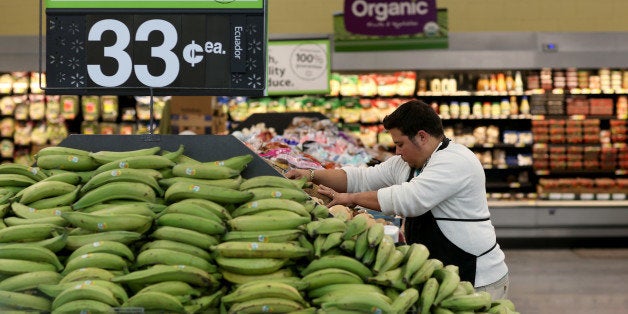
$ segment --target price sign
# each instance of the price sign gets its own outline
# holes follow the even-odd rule
[[[110,0],[104,1],[47,0],[46,50],[47,94],[116,94],[145,95],[152,91],[156,95],[213,95],[264,96],[266,88],[266,45],[265,0],[151,1]]]

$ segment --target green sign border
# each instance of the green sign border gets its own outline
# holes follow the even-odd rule
[[[327,39],[321,39],[283,40],[272,40],[272,39],[268,41],[268,47],[273,46],[293,45],[308,44],[312,44],[325,45],[327,49],[327,89],[325,90],[318,89],[306,90],[276,91],[270,91],[268,87],[268,82],[266,85],[266,89],[268,96],[292,95],[323,94],[329,94],[330,91],[329,82],[331,75],[331,44],[330,39],[326,38]],[[268,70],[268,61],[267,63],[267,72]],[[266,77],[268,80],[268,73]]]
[[[439,30],[437,34],[428,35],[423,33],[395,36],[374,36],[355,34],[347,31],[344,22],[344,17],[341,13],[333,16],[334,32],[334,51],[339,52],[374,51],[397,50],[434,49],[448,49],[448,16],[447,9],[439,8],[437,14],[437,23],[439,26]]]
[[[45,0],[45,5],[47,9],[263,9],[265,0],[160,0],[69,0]]]

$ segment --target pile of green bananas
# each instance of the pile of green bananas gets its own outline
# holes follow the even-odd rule
[[[353,216],[350,211],[332,211],[304,192],[306,180],[292,180],[276,176],[259,176],[245,179],[240,174],[254,158],[249,154],[234,156],[225,160],[199,161],[186,156],[182,145],[175,151],[165,151],[158,147],[126,151],[91,151],[62,147],[46,147],[36,154],[36,168],[13,163],[0,166],[0,311],[36,311],[57,313],[110,312],[121,309],[182,313],[476,313],[517,313],[509,300],[492,300],[486,292],[477,292],[470,282],[460,281],[457,267],[429,257],[428,249],[421,244],[397,245],[384,231],[384,226],[365,213]]]

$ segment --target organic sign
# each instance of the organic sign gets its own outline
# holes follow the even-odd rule
[[[436,0],[345,0],[344,11],[345,24],[347,31],[357,34],[385,36],[390,35],[404,35],[425,32],[438,27],[437,23],[437,15]]]
[[[48,0],[47,5],[46,65],[48,94],[111,94],[115,88],[115,94],[146,94],[150,91],[157,95],[222,95],[263,96],[266,88],[266,30],[263,0],[169,1],[129,1],[125,0],[99,1]]]

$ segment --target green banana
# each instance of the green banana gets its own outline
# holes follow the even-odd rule
[[[316,236],[312,242],[312,244],[314,248],[314,257],[316,258],[320,258],[322,255],[322,247],[327,237],[327,235],[326,234],[322,234],[317,236]]]
[[[58,272],[54,271],[34,271],[30,272],[19,274],[0,281],[0,290],[7,291],[19,292],[23,291],[37,288],[41,284],[57,284],[61,280],[62,276]]]
[[[413,286],[419,284],[423,283],[429,279],[433,274],[435,270],[443,268],[443,264],[440,260],[432,258],[427,260],[414,274],[408,283]]]
[[[96,253],[108,253],[120,256],[130,261],[133,261],[135,257],[133,252],[128,246],[123,243],[115,241],[98,241],[81,246],[73,251],[67,259],[67,261],[71,261],[73,259],[81,256],[85,254]]]
[[[274,210],[279,209],[284,210],[291,211],[305,217],[310,217],[310,214],[301,203],[289,199],[273,198],[268,198],[248,202],[239,206],[239,207],[232,211],[231,214],[234,217],[253,214],[269,210]]]
[[[153,209],[152,209],[155,204],[151,204],[147,202],[129,202],[124,204],[116,204],[102,203],[98,205],[91,206],[85,209],[81,210],[82,213],[90,213],[94,215],[109,215],[132,214],[141,215],[153,218],[157,217]]]
[[[155,265],[143,270],[137,270],[133,272],[112,278],[111,281],[117,283],[138,284],[147,285],[160,282],[177,280],[178,281],[183,281],[195,286],[205,287],[210,286],[216,286],[220,285],[217,279],[200,269],[191,266],[179,265]]]
[[[278,230],[293,229],[306,224],[311,221],[309,217],[276,217],[258,216],[246,215],[233,218],[226,222],[232,231],[263,231]]]
[[[510,310],[514,312],[516,309],[514,304],[511,300],[507,299],[496,299],[491,301],[491,308],[500,305],[502,305],[506,307]],[[466,281],[467,282],[465,283],[471,284],[470,282]],[[471,291],[473,292],[467,293],[470,294],[476,291]],[[464,283],[465,281],[461,281],[461,283]],[[469,291],[467,288],[467,292]]]
[[[384,237],[384,225],[381,223],[374,223],[367,231],[367,238],[368,246],[372,248],[378,246],[381,241]]]
[[[221,297],[225,294],[223,290],[218,290],[212,294],[199,297],[195,298],[190,301],[190,304],[199,307],[192,313],[203,313],[210,312],[210,309],[215,309],[219,306]]]
[[[48,263],[54,265],[57,271],[63,270],[63,266],[59,260],[56,254],[50,250],[46,248],[34,245],[14,244],[12,245],[0,246],[0,258],[5,258],[21,260],[25,260],[35,262],[41,262]]]
[[[345,221],[339,218],[333,217],[328,217],[330,218],[325,218],[317,220],[311,222],[306,226],[306,230],[308,234],[312,237],[321,234],[328,234],[338,232],[344,232],[346,229],[346,225]]]
[[[395,250],[395,246],[394,241],[392,237],[388,235],[384,235],[383,239],[380,241],[372,268],[375,274],[379,273],[384,264],[391,255]]]
[[[233,178],[240,175],[240,171],[227,167],[210,164],[202,163],[204,164],[190,163],[180,163],[173,166],[172,171],[173,175],[177,177],[183,177],[208,180],[225,179]]]
[[[142,201],[152,203],[156,202],[156,194],[152,187],[143,183],[133,182],[112,182],[93,189],[80,197],[72,206],[75,210],[79,210],[83,208],[108,201],[120,199]]]
[[[310,211],[311,216],[317,219],[321,219],[328,218],[330,215],[329,208],[326,206],[320,204],[316,204],[314,208]]]
[[[225,295],[221,298],[222,303],[231,304],[242,302],[249,300],[264,298],[278,298],[295,301],[303,305],[307,304],[297,289],[290,285],[285,283],[273,281],[265,282],[259,281],[257,282],[253,282],[244,286],[240,286],[229,294]]]
[[[406,262],[403,267],[404,270],[403,279],[408,284],[413,275],[418,271],[428,258],[429,254],[429,251],[425,245],[418,243],[412,243],[409,248],[407,254]]]
[[[107,231],[101,232],[79,235],[71,235],[67,237],[66,246],[69,250],[75,250],[87,244],[93,243],[99,241],[116,241],[128,245],[140,239],[143,236],[139,233],[130,231]]]
[[[96,169],[99,165],[93,158],[89,156],[69,154],[62,154],[58,155],[47,155],[39,156],[36,160],[37,166],[44,170],[55,169],[71,171],[90,171]]]
[[[231,272],[224,269],[220,270],[223,280],[236,285],[242,285],[260,281],[269,282],[267,281],[288,280],[293,281],[294,279],[292,270],[289,268],[282,268],[272,273],[260,275],[244,275]]]
[[[377,251],[377,247],[368,247],[366,252],[362,258],[363,259],[361,259],[364,264],[367,265],[371,266],[375,259]]]
[[[0,290],[0,305],[21,310],[33,310],[46,312],[50,311],[51,306],[51,302],[47,299],[43,297],[28,294],[19,292],[4,291]]]
[[[106,303],[94,300],[82,299],[68,302],[56,308],[52,313],[57,314],[61,314],[68,313],[66,314],[77,313],[116,313],[115,309],[110,305]]]
[[[392,313],[396,313],[401,314],[407,313],[410,308],[415,304],[419,297],[419,291],[414,288],[408,288],[399,294],[399,296],[393,300],[392,304],[391,302]]]
[[[70,171],[66,171],[68,172],[62,172],[56,173],[46,178],[41,180],[42,181],[53,181],[62,182],[74,185],[78,185],[82,182],[82,178],[78,173]]]
[[[253,196],[250,200],[252,201],[270,198],[289,199],[298,202],[304,202],[311,197],[301,189],[286,188],[276,187],[259,187],[245,190],[245,191],[253,194]]]
[[[465,294],[470,294],[474,292],[475,292],[475,288],[473,284],[471,282],[467,281],[460,281],[459,285],[463,287],[465,290]]]
[[[353,256],[355,255],[355,247],[356,241],[351,239],[346,239],[348,240],[344,240],[340,245],[340,247],[344,252],[349,254]]]
[[[218,270],[216,266],[205,259],[187,253],[179,252],[167,249],[148,249],[137,254],[135,265],[136,268],[143,268],[143,267],[157,264],[168,265],[181,265],[192,266],[203,270],[209,273],[214,273]]]
[[[333,284],[351,284],[364,283],[361,277],[350,271],[345,270],[340,268],[330,267],[331,268],[322,269],[314,271],[302,277],[302,280],[308,284],[308,290],[313,290],[325,286]]]
[[[180,182],[185,182],[189,184],[201,184],[219,186],[227,188],[239,190],[241,184],[243,180],[242,176],[238,175],[232,178],[222,179],[200,179],[188,177],[174,177],[160,179],[158,182],[162,187],[169,187],[175,183]]]
[[[274,297],[270,297],[268,298],[261,298],[249,300],[233,304],[229,309],[228,314],[237,313],[259,313],[270,312],[287,313],[303,309],[305,307],[300,303],[289,299]]]
[[[86,183],[93,176],[94,172],[94,170],[82,171],[76,171],[57,169],[42,169],[42,171],[44,171],[47,176],[52,176],[58,174],[63,174],[70,173],[76,175],[78,175],[81,179],[80,184]]]
[[[48,208],[41,209],[37,209],[33,207],[25,205],[21,203],[17,202],[11,203],[11,208],[14,214],[18,217],[28,219],[43,218],[56,216],[60,216],[62,212],[66,212],[72,210],[70,206],[64,206]]]
[[[210,235],[214,236],[223,235],[226,231],[226,226],[216,216],[217,220],[198,216],[179,213],[166,213],[164,214],[160,214],[158,218],[154,221],[157,226],[168,226],[187,229]]]
[[[30,272],[37,271],[55,271],[58,269],[55,265],[45,262],[38,262],[25,260],[0,258],[0,274],[11,275],[17,275]]]
[[[100,268],[92,267],[86,267],[74,270],[64,275],[62,279],[59,282],[59,284],[71,283],[73,282],[89,280],[102,280],[109,281],[116,276],[111,271]]]
[[[334,248],[339,247],[339,246],[342,242],[342,238],[343,232],[336,232],[328,234],[327,235],[324,242],[321,247],[321,251],[323,252],[327,252]]]
[[[16,193],[16,198],[19,198],[19,202],[24,204],[28,204],[38,200],[50,197],[53,197],[69,193],[75,190],[76,186],[68,183],[55,181],[39,181],[25,188],[17,194]]]
[[[8,217],[4,219],[4,223],[9,227],[14,226],[24,225],[43,224],[52,224],[61,227],[65,227],[69,223],[62,218],[58,216],[51,216],[49,217],[37,218],[33,218],[29,219],[16,217]]]
[[[224,234],[221,241],[234,241],[257,242],[284,242],[293,241],[297,239],[303,232],[297,229],[287,229],[283,230],[257,231],[230,231]]]
[[[404,254],[400,251],[395,249],[388,257],[384,263],[381,267],[380,272],[384,272],[398,267],[398,266],[402,264],[404,258]]]
[[[368,216],[365,214],[358,214],[348,221],[346,223],[346,228],[343,237],[344,240],[351,239],[360,234],[368,229]]]
[[[42,209],[57,207],[68,206],[75,202],[79,195],[80,185],[73,190],[73,191],[55,196],[42,198],[38,200],[28,203],[28,206],[35,208],[44,208]],[[44,182],[43,180],[39,182]]]
[[[450,296],[455,290],[460,282],[460,278],[458,274],[445,268],[441,268],[435,270],[431,276],[435,278],[439,281],[439,289],[435,298],[434,303],[439,304],[446,298]]]
[[[333,284],[325,285],[315,289],[308,289],[307,296],[311,299],[318,298],[330,293],[334,293],[335,291],[354,292],[371,292],[383,294],[384,292],[380,286],[370,284],[362,283],[354,283],[350,284]]]
[[[301,271],[301,275],[304,276],[316,271],[329,268],[337,268],[349,271],[357,275],[364,280],[365,280],[373,275],[373,272],[366,266],[362,263],[356,259],[348,256],[340,255],[328,255],[312,261]]]
[[[369,246],[368,245],[367,234],[368,236],[368,229],[361,233],[360,233],[356,239],[354,249],[355,257],[360,260],[362,259],[368,250]]]
[[[26,225],[19,225],[7,227],[0,230],[0,243],[17,242],[32,242],[46,239],[50,237],[54,232],[60,232],[64,229],[54,224],[28,224]]]
[[[310,254],[310,250],[291,243],[276,243],[254,242],[223,242],[219,244],[211,247],[211,251],[226,257],[247,258],[297,258],[306,256]]]
[[[75,257],[67,262],[62,274],[66,274],[77,269],[89,267],[100,268],[108,270],[120,270],[118,271],[126,270],[128,266],[127,262],[121,257],[117,255],[109,253],[99,252],[94,253],[89,253]]]
[[[178,162],[180,158],[183,154],[185,150],[185,146],[181,143],[177,148],[177,149],[173,151],[169,151],[163,150],[161,151],[161,155],[173,161],[174,162]]]
[[[232,219],[230,212],[223,206],[217,203],[210,200],[199,198],[188,198],[179,201],[176,203],[185,204],[192,204],[200,206],[212,211],[222,220]],[[173,205],[175,204],[170,204]]]
[[[262,187],[275,187],[296,189],[301,190],[303,183],[298,180],[289,179],[281,176],[265,175],[261,175],[259,176],[253,177],[246,180],[240,185],[240,189],[243,190]]]
[[[127,157],[109,162],[98,166],[95,170],[96,173],[101,173],[101,172],[124,168],[147,169],[160,169],[172,167],[176,164],[166,157],[158,155],[146,155],[144,156],[133,156]]]
[[[378,274],[375,276],[368,278],[368,282],[377,284],[381,286],[388,287],[392,287],[402,291],[409,287],[402,281],[402,268],[395,268]]]
[[[190,254],[204,259],[209,261],[213,259],[210,254],[204,249],[186,243],[168,240],[155,240],[147,242],[140,248],[140,252],[151,249],[164,249]]]
[[[430,278],[424,283],[419,297],[419,301],[420,313],[429,313],[430,309],[434,303],[434,300],[436,296],[437,292],[439,288],[439,284],[436,278]]]
[[[21,175],[26,176],[36,181],[44,180],[48,176],[38,167],[31,167],[26,165],[14,163],[5,163],[0,165],[0,174],[17,174]]]
[[[167,202],[172,203],[180,201],[189,198],[199,198],[209,200],[217,203],[224,204],[242,203],[248,201],[253,197],[253,193],[246,191],[240,191],[238,190],[204,184],[191,184],[184,182],[177,182],[170,186],[166,191],[164,197]]]
[[[479,292],[475,292],[471,294],[466,295],[462,295],[452,296],[445,299],[441,301],[439,305],[444,308],[454,311],[462,311],[473,310],[473,311],[485,308],[486,309],[491,308],[491,295],[483,290]]]
[[[203,249],[208,249],[212,246],[218,244],[219,242],[217,238],[213,236],[188,229],[168,226],[160,226],[151,233],[150,236],[152,238],[162,240],[168,240],[186,243]]]
[[[93,300],[105,303],[111,306],[119,306],[120,304],[112,292],[108,289],[104,287],[93,285],[81,285],[79,284],[69,288],[59,293],[54,299],[51,306],[52,311],[69,302],[80,300]]]
[[[66,147],[58,146],[48,146],[41,149],[35,154],[35,158],[38,158],[42,156],[51,155],[69,155],[67,154],[73,155],[88,156],[91,152],[86,150],[75,148]]]
[[[72,212],[65,212],[61,214],[61,217],[65,219],[75,226],[87,230],[94,232],[113,231],[135,231],[140,230],[151,224],[153,220],[152,217],[136,214],[99,215],[74,211]]]
[[[387,300],[385,295],[376,293],[363,292],[361,293],[351,293],[342,295],[335,299],[321,304],[322,309],[326,311],[331,311],[335,309],[342,310],[348,310],[359,311],[365,313],[392,313],[392,309],[391,305]]]
[[[155,178],[146,172],[142,171],[143,169],[124,168],[120,169],[116,169],[108,171],[104,171],[95,175],[83,185],[80,191],[84,194],[100,186],[113,182],[134,182],[146,184],[152,188],[159,195],[163,195],[164,191]]]
[[[249,163],[253,161],[254,158],[252,154],[243,154],[220,160],[210,161],[202,163],[205,164],[211,164],[226,167],[228,167],[241,172],[247,167]]]
[[[80,285],[84,286],[91,285],[99,286],[107,289],[111,291],[116,299],[120,302],[124,302],[128,299],[128,295],[125,289],[121,285],[111,282],[107,280],[97,279],[88,279],[80,281],[72,281],[63,283],[51,284],[40,284],[37,288],[42,292],[50,297],[54,298],[64,291],[68,289],[73,288]]]
[[[64,232],[59,234],[53,235],[52,237],[37,241],[28,242],[29,245],[34,245],[43,247],[48,249],[51,251],[56,253],[62,250],[66,245],[68,233]]]
[[[127,151],[108,151],[104,150],[90,153],[89,155],[97,162],[101,164],[105,164],[114,161],[126,158],[133,156],[138,156],[155,155],[162,149],[156,145],[152,147]]]
[[[166,281],[162,282],[156,283],[146,286],[136,293],[139,294],[146,292],[153,292],[153,291],[165,293],[175,296],[180,295],[189,295],[194,297],[198,297],[202,294],[200,290],[192,287],[187,282],[179,281]]]
[[[220,268],[237,274],[246,275],[261,275],[273,273],[283,267],[288,261],[288,259],[282,258],[255,258],[254,260],[250,258],[243,258],[225,257],[217,254],[214,259],[217,264]]]
[[[0,186],[6,186],[25,187],[29,186],[39,181],[28,176],[20,174],[0,174]]]
[[[159,217],[164,215],[173,213],[178,214],[182,214],[195,216],[200,218],[213,221],[218,224],[224,225],[222,214],[218,214],[214,211],[203,206],[197,204],[191,203],[178,202],[169,205],[162,211],[159,213]]]

